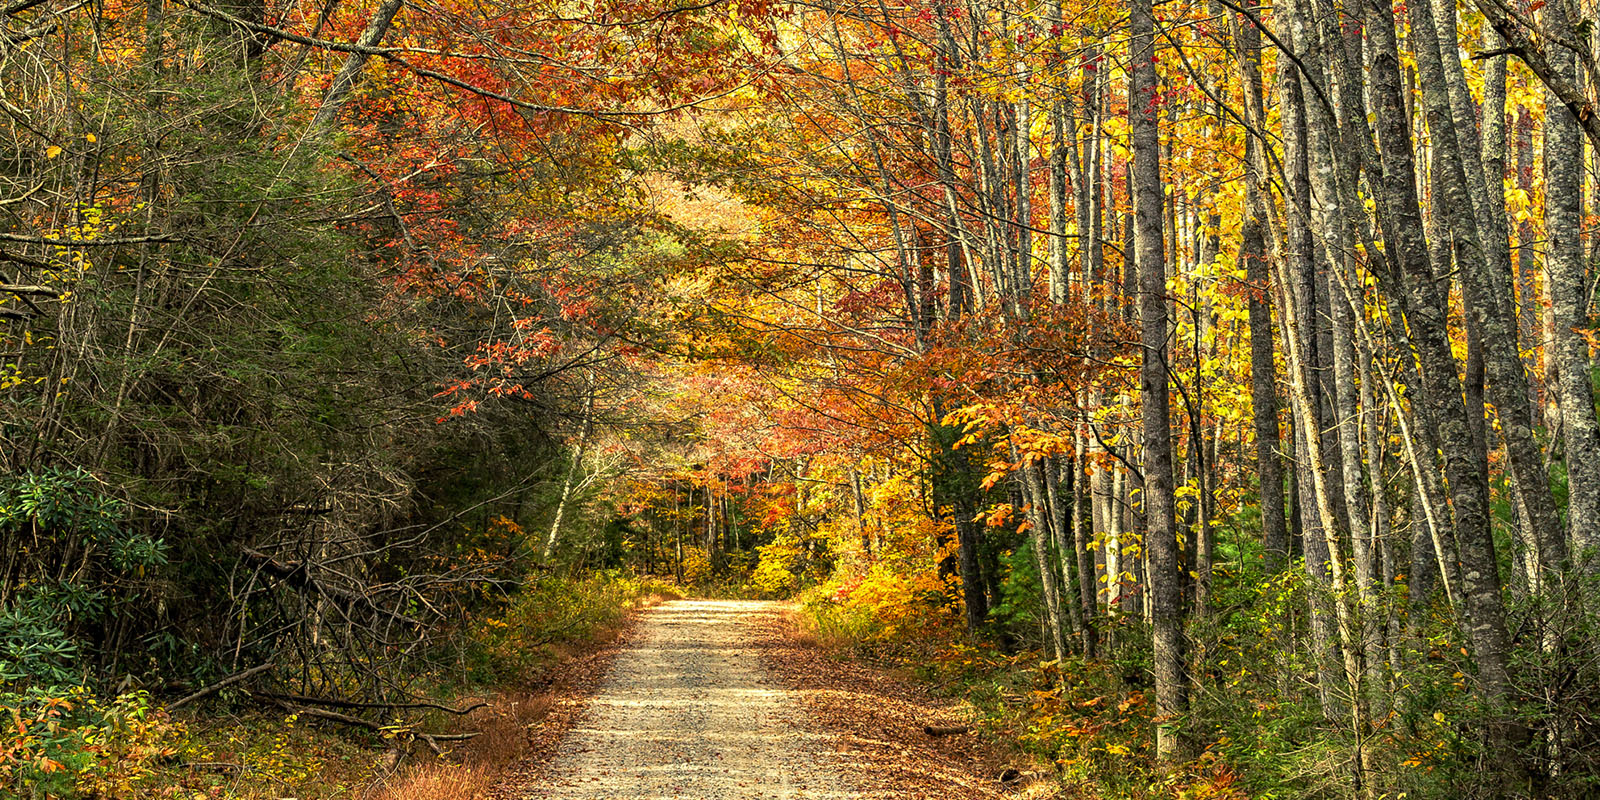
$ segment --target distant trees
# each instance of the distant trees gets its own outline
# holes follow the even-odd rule
[[[540,555],[542,531],[590,529],[572,518],[582,488],[563,490],[565,451],[594,418],[611,425],[641,389],[636,353],[659,344],[660,315],[679,298],[637,299],[682,258],[688,233],[620,187],[638,169],[670,166],[670,155],[631,148],[622,138],[650,126],[655,110],[727,89],[737,61],[760,52],[718,27],[731,17],[678,12],[661,16],[620,5],[579,19],[542,5],[147,2],[18,2],[0,10],[0,570],[0,641],[44,643],[24,658],[0,655],[4,680],[24,683],[185,685],[269,662],[279,667],[269,678],[298,693],[404,695],[466,610],[501,596]],[[623,86],[607,75],[647,72],[651,80]],[[647,30],[664,51],[633,40]]]
[[[852,4],[798,10],[788,23],[813,35],[784,41],[792,74],[764,84],[761,104],[732,104],[714,132],[736,160],[721,175],[767,222],[752,265],[716,297],[726,307],[765,309],[743,325],[782,345],[760,359],[723,354],[786,397],[774,428],[851,444],[805,455],[804,469],[770,481],[851,485],[920,502],[933,526],[924,545],[876,549],[828,536],[830,514],[872,520],[874,507],[837,494],[809,537],[827,539],[837,587],[897,570],[911,586],[930,574],[945,582],[971,636],[1009,646],[1020,636],[1051,656],[1133,659],[1154,679],[1159,752],[1179,762],[1184,734],[1200,745],[1242,733],[1226,721],[1245,690],[1289,704],[1289,687],[1310,675],[1323,750],[1356,795],[1417,791],[1426,780],[1407,777],[1430,713],[1466,714],[1479,726],[1458,751],[1490,754],[1455,785],[1572,795],[1587,768],[1570,745],[1595,733],[1554,710],[1549,664],[1576,666],[1595,644],[1583,573],[1593,421],[1582,174],[1593,155],[1575,140],[1587,102],[1560,34],[1570,7],[1528,15],[1494,3],[1464,17],[1450,4],[1186,4],[1151,7],[1000,3]],[[1236,679],[1220,677],[1246,639],[1275,654]],[[1510,133],[1515,119],[1537,126],[1547,154],[1539,167]],[[1419,688],[1442,658],[1456,677],[1441,693]],[[1507,166],[1520,159],[1528,169],[1507,185]]]

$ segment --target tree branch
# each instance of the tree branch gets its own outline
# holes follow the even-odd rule
[[[373,703],[327,698],[320,698],[297,695],[288,695],[262,692],[257,695],[279,701],[352,709],[435,709],[454,715],[463,716],[487,706],[488,702],[480,701],[460,709],[432,702],[384,703]]]
[[[133,237],[107,238],[88,240],[78,240],[10,233],[0,233],[0,241],[63,247],[101,247],[120,246],[151,243],[171,243],[179,241],[177,237],[170,235],[153,235]],[[16,260],[8,255],[5,260]]]
[[[36,285],[17,285],[0,283],[0,293],[7,293],[19,295],[30,295],[59,297],[64,293],[60,290],[48,286]]]
[[[176,709],[196,700],[201,699],[229,686],[242,682],[273,667],[273,662],[269,661],[234,674],[182,698],[166,706],[167,710]]]
[[[1580,124],[1589,140],[1595,147],[1600,148],[1600,119],[1596,116],[1594,106],[1579,88],[1557,73],[1548,60],[1545,49],[1534,37],[1533,32],[1538,32],[1541,37],[1549,38],[1541,28],[1529,27],[1530,21],[1520,23],[1506,6],[1496,0],[1473,0],[1476,6],[1495,30],[1509,44],[1504,49],[1517,55],[1535,74],[1550,92],[1556,96]]]
[[[270,26],[245,20],[192,0],[178,0],[181,4],[199,13],[255,33],[311,47],[359,55],[380,57],[397,64],[417,75],[431,79],[488,99],[492,99],[525,111],[589,117],[600,120],[616,122],[632,118],[664,115],[691,108],[732,94],[753,83],[754,77],[722,92],[664,108],[631,110],[602,110],[538,104],[520,100],[414,64],[400,55],[404,53],[460,58],[464,56],[441,51],[412,48],[388,48],[356,43],[344,43],[304,36]]]

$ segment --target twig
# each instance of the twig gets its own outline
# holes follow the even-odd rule
[[[66,247],[103,247],[150,243],[171,243],[179,241],[177,237],[170,235],[159,235],[81,240],[7,233],[0,233],[0,241]]]
[[[372,611],[415,626],[424,627],[422,622],[395,611],[380,607],[370,598],[356,592],[314,578],[310,573],[308,564],[304,562],[285,563],[262,552],[247,547],[240,550],[246,559],[260,566],[263,571],[300,589],[317,592],[335,600],[339,600],[352,605],[364,605]]]
[[[438,741],[464,741],[479,736],[478,732],[459,734],[416,734],[417,738],[423,741],[437,755],[444,756],[444,750],[439,746]]]
[[[1505,55],[1516,55],[1521,56],[1524,48],[1514,46],[1510,47],[1505,47],[1478,52],[1469,56],[1469,60],[1484,60]]]
[[[7,261],[39,269],[50,269],[51,265],[45,262],[5,251],[0,251],[0,261]]]

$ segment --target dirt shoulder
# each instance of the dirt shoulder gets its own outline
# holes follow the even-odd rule
[[[931,737],[923,729],[927,725],[955,727],[966,726],[970,713],[958,702],[935,698],[920,687],[859,661],[836,657],[806,640],[789,614],[769,615],[760,630],[762,659],[769,672],[794,691],[814,721],[833,735],[847,760],[870,765],[862,775],[854,776],[871,797],[952,800],[1053,796],[1041,786],[1028,786],[1028,777],[1014,773],[1014,768],[1027,768],[973,732]]]
[[[487,796],[493,800],[520,800],[527,796],[529,788],[544,779],[555,756],[570,730],[580,719],[587,703],[604,680],[617,656],[629,646],[638,633],[640,620],[645,608],[630,615],[627,625],[605,641],[593,643],[582,652],[563,661],[558,669],[551,670],[548,682],[533,688],[515,698],[505,698],[493,712],[500,722],[487,732],[484,751],[482,760],[490,765],[498,762],[502,772],[493,782]],[[505,743],[497,748],[492,739],[516,739],[515,750]]]

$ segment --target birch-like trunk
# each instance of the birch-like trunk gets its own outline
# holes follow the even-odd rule
[[[572,454],[572,460],[564,480],[563,486],[543,551],[543,558],[547,563],[552,557],[556,548],[565,514],[568,507],[585,454],[587,443],[592,431],[592,426],[594,399],[594,389],[591,385],[585,399],[582,426],[579,440]]]
[[[1463,575],[1462,598],[1467,617],[1467,630],[1475,647],[1483,693],[1498,713],[1509,693],[1508,659],[1510,643],[1489,516],[1489,490],[1476,471],[1456,361],[1451,351],[1446,318],[1447,306],[1439,291],[1429,258],[1416,189],[1415,163],[1408,129],[1393,8],[1382,2],[1364,3],[1367,30],[1373,51],[1370,85],[1383,168],[1379,189],[1380,209],[1387,217],[1388,249],[1403,272],[1410,340],[1415,345],[1422,376],[1422,400],[1429,408],[1445,463],[1456,538]],[[1507,729],[1498,723],[1492,727],[1489,758],[1509,762]],[[1426,4],[1413,3],[1413,10]]]
[[[1587,570],[1600,572],[1600,469],[1600,427],[1596,418],[1589,344],[1580,331],[1588,328],[1585,256],[1580,236],[1584,217],[1582,189],[1583,141],[1579,124],[1548,93],[1544,132],[1545,224],[1548,233],[1547,262],[1553,341],[1548,343],[1558,384],[1558,390],[1561,432],[1567,471],[1569,500],[1567,526],[1573,557]],[[1557,29],[1570,28],[1572,21],[1565,0],[1555,0],[1545,7],[1546,24]],[[1551,54],[1552,66],[1570,81],[1576,78],[1575,56],[1559,49]],[[1541,551],[1540,562],[1549,562]]]
[[[342,107],[371,54],[366,52],[352,52],[347,57],[341,68],[334,78],[312,123],[313,128],[321,128],[331,124]],[[403,0],[384,0],[377,10],[356,44],[363,48],[371,49],[379,46],[392,25],[393,20],[404,4]]]
[[[1168,314],[1162,217],[1164,204],[1155,61],[1155,21],[1151,0],[1131,0],[1129,24],[1131,41],[1129,107],[1133,162],[1136,260],[1139,274],[1141,339],[1142,503],[1145,514],[1145,546],[1150,563],[1145,586],[1150,598],[1157,716],[1176,718],[1188,712],[1179,553],[1175,528],[1173,451],[1171,431],[1167,349],[1170,327]],[[1189,756],[1188,739],[1174,726],[1163,724],[1157,726],[1157,758],[1174,764]]]

